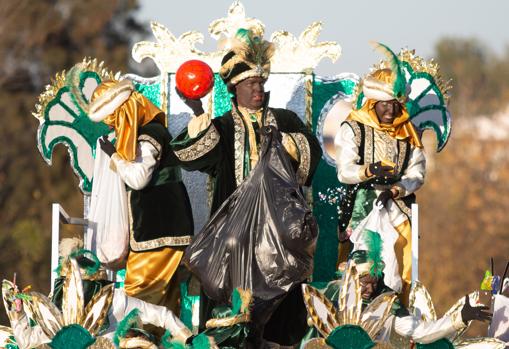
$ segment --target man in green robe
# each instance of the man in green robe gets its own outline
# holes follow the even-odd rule
[[[264,85],[270,73],[270,60],[273,50],[273,44],[256,37],[249,31],[240,30],[231,50],[223,57],[219,74],[232,94],[231,110],[220,117],[213,119],[210,114],[204,112],[201,101],[182,98],[191,109],[194,115],[187,128],[173,140],[172,146],[184,169],[191,171],[195,170],[207,173],[211,176],[213,187],[211,212],[214,213],[221,205],[239,186],[258,162],[261,138],[258,131],[265,126],[272,126],[278,129],[282,136],[282,143],[289,156],[300,185],[309,185],[322,153],[318,140],[293,111],[268,107],[269,93],[265,92]],[[254,347],[260,348],[258,340],[263,336],[263,329],[259,325],[268,322],[273,310],[273,306],[256,306],[268,310],[262,314],[254,311],[253,316],[263,320],[251,322],[257,324],[250,329],[250,336],[254,337]],[[288,306],[293,309],[300,308],[294,303],[299,301],[303,305],[299,287],[294,287],[285,298],[277,312]],[[201,326],[210,316],[210,312],[214,304],[202,293],[201,314]],[[290,329],[284,333],[292,333]]]

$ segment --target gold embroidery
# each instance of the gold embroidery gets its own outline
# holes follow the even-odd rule
[[[356,147],[360,147],[361,141],[361,132],[360,127],[358,123],[354,121],[349,121],[347,120],[346,122],[351,128],[354,134],[354,136],[355,144],[358,146]]]
[[[234,164],[236,183],[238,187],[241,184],[243,179],[244,155],[245,143],[245,129],[244,124],[241,117],[238,113],[236,108],[232,103],[232,115],[234,123]]]
[[[365,132],[364,149],[364,164],[369,164],[375,161],[375,157],[374,138],[374,129],[371,127],[364,127]]]
[[[131,202],[131,190],[128,193],[128,216],[129,220],[130,240],[130,246],[133,251],[139,252],[153,249],[158,248],[164,246],[185,246],[190,244],[192,239],[191,235],[181,236],[171,236],[163,237],[147,241],[137,242],[134,237],[133,220]]]
[[[152,137],[145,134],[138,136],[138,141],[145,141],[151,144],[157,151],[157,155],[156,158],[158,162],[161,158],[162,154],[162,146],[153,138]]]
[[[397,164],[397,171],[398,173],[402,173],[404,169],[403,168],[406,156],[407,156],[407,152],[410,151],[409,143],[406,141],[398,141],[399,147],[398,157]]]
[[[242,116],[240,115],[238,110],[236,106],[232,104],[232,108],[231,111],[234,123],[234,164],[236,183],[238,187],[241,184],[244,178],[245,144],[245,127]],[[277,123],[274,115],[271,109],[268,109],[267,112],[264,126],[265,125],[269,125],[273,126],[277,128]]]
[[[203,156],[212,150],[219,142],[220,137],[218,132],[212,123],[205,135],[193,144],[183,149],[175,151],[176,156],[182,161],[192,161],[197,159]]]
[[[300,159],[299,166],[297,170],[297,177],[299,185],[304,185],[306,182],[309,174],[311,158],[310,149],[309,144],[307,138],[303,134],[299,133],[290,133],[291,137],[294,139],[298,149],[299,149]]]

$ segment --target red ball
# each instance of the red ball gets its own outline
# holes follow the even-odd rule
[[[178,69],[176,73],[176,87],[187,99],[200,99],[210,92],[214,84],[214,75],[212,70],[209,65],[202,61],[198,60],[190,60],[183,63]]]

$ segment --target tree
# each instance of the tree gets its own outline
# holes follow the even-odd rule
[[[130,55],[131,39],[144,33],[141,25],[134,20],[133,15],[137,7],[136,1],[123,0],[111,1],[94,0],[86,1],[69,0],[63,1],[46,0],[42,1],[17,0],[0,2],[0,55],[2,64],[0,68],[0,112],[2,123],[0,134],[3,146],[0,150],[0,245],[1,250],[0,263],[3,278],[10,278],[16,271],[19,286],[31,284],[34,289],[44,292],[49,291],[50,259],[51,202],[60,202],[72,216],[83,216],[83,199],[78,187],[78,181],[71,169],[66,148],[59,146],[53,156],[53,165],[49,168],[38,152],[36,141],[37,120],[31,115],[38,96],[56,72],[69,68],[87,56],[103,59],[110,70],[126,72]],[[64,235],[82,235],[78,228],[64,229]]]

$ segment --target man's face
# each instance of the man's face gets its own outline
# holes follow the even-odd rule
[[[368,275],[361,276],[359,280],[360,281],[361,291],[361,295],[362,299],[366,300],[370,300],[375,292],[378,283],[378,279],[375,277],[371,275],[367,274]]]
[[[264,89],[265,79],[258,77],[252,77],[244,80],[239,83],[235,86],[236,94],[237,101],[239,105],[246,108],[255,110],[261,108],[264,102]]]
[[[381,123],[388,124],[392,124],[395,118],[402,115],[402,105],[395,99],[388,101],[379,101],[375,103],[375,111],[378,118]]]

